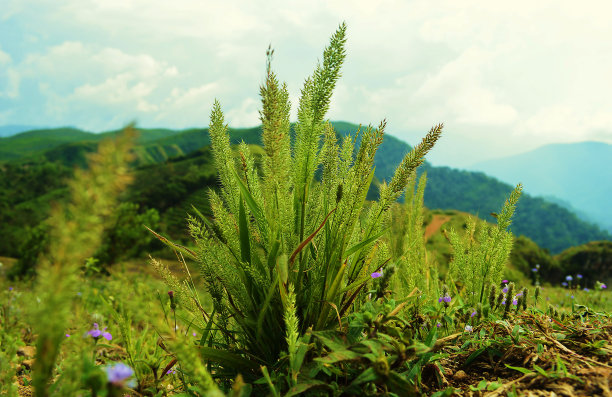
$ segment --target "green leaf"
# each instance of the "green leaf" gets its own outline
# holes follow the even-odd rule
[[[279,274],[276,272],[274,281],[270,285],[267,292],[262,308],[260,309],[257,321],[257,338],[259,339],[263,330],[263,323],[265,315],[270,307],[270,303],[275,292],[278,281]]]
[[[408,380],[411,380],[419,374],[420,374],[422,366],[419,364],[420,360],[419,360],[412,366],[410,370],[405,376]]]
[[[203,359],[210,360],[228,367],[230,367],[243,372],[251,372],[259,369],[259,365],[251,360],[246,359],[239,355],[223,350],[201,346],[199,346],[198,349]]]
[[[394,393],[401,397],[413,396],[417,394],[417,390],[416,387],[403,377],[394,371],[390,371],[389,376],[385,383],[390,389]]]
[[[464,366],[468,366],[471,363],[483,353],[486,349],[486,347],[481,347],[472,353],[467,359],[464,365]]]
[[[515,370],[524,374],[534,374],[534,372],[530,370],[523,367],[516,367],[505,364],[506,367],[510,369]]]
[[[335,331],[328,330],[330,331],[313,331],[312,334],[315,337],[320,341],[328,348],[332,350],[344,350],[348,347],[345,344],[338,340],[340,339]]]
[[[348,350],[342,350],[340,351],[333,351],[326,356],[319,358],[315,358],[315,360],[321,362],[325,364],[330,364],[342,361],[349,361],[356,360],[361,358],[361,354]]]
[[[379,357],[384,355],[384,352],[385,344],[383,341],[376,339],[367,339],[360,342],[359,345],[366,346],[375,356]]]
[[[213,305],[213,309],[210,315],[209,320],[206,326],[206,329],[202,333],[202,337],[200,341],[200,346],[204,346],[212,328],[213,324],[213,319],[216,312],[216,307],[217,306]]]
[[[345,252],[344,257],[347,258],[351,255],[372,242],[376,240],[380,237],[386,232],[388,228],[384,228],[383,230],[371,237],[357,244],[356,244],[350,248]]]
[[[489,391],[493,391],[503,386],[503,384],[498,382],[490,382],[487,386],[487,390]]]
[[[329,217],[336,209],[337,208],[333,208],[327,215],[319,227],[304,240],[300,244],[295,250],[292,254],[289,260],[289,267],[291,267],[296,257],[299,253],[316,235],[323,227],[327,221]]]
[[[450,397],[457,393],[453,387],[449,387],[444,390],[436,392],[431,395],[431,397]]]
[[[291,363],[291,367],[293,371],[299,372],[300,371],[305,358],[307,351],[308,353],[309,347],[310,335],[303,335],[299,340],[299,345],[293,361]]]
[[[543,376],[548,378],[550,375],[547,371],[537,365],[534,364],[533,366],[536,371]]]
[[[323,389],[332,390],[331,386],[330,386],[325,382],[313,379],[307,380],[309,381],[299,383],[290,389],[283,397],[290,397],[299,395],[311,389]]]
[[[488,383],[487,380],[481,380],[477,385],[477,386],[470,385],[470,390],[475,391],[480,391],[484,390],[487,386]]]
[[[271,247],[270,251],[268,255],[267,263],[269,272],[271,272],[276,266],[276,262],[278,253],[280,246],[281,241],[280,240],[280,232],[277,232],[277,235],[272,244]]]
[[[241,254],[241,258],[242,262],[249,264],[251,263],[251,253],[249,232],[248,227],[248,222],[247,220],[242,197],[239,201],[239,230],[240,238]]]
[[[274,397],[280,397],[280,394],[274,385],[274,383],[271,378],[266,366],[261,366],[261,372],[262,372],[267,383]]]
[[[379,375],[377,374],[373,368],[369,368],[364,371],[356,378],[353,381],[349,386],[349,388],[357,386],[364,383],[371,382],[375,381],[379,379]]]
[[[367,275],[343,288],[337,292],[337,295],[339,295],[346,292],[358,287],[363,284],[364,284],[371,279],[371,275]]]
[[[197,256],[196,253],[184,246],[174,243],[163,236],[157,233],[145,225],[144,227],[163,243],[174,250],[177,250],[195,260],[197,260]]]
[[[431,331],[430,331],[425,340],[425,346],[426,344],[429,348],[433,348],[437,339],[437,329],[436,327],[432,327]]]
[[[267,241],[267,222],[263,212],[253,197],[248,189],[238,175],[238,174],[234,168],[234,175],[240,189],[242,196],[250,210],[256,221],[264,241]]]

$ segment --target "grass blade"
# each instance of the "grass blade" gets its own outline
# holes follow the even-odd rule
[[[249,232],[248,227],[248,223],[242,198],[242,195],[239,204],[239,233],[240,237],[241,257],[242,262],[250,264],[251,262],[251,253]]]

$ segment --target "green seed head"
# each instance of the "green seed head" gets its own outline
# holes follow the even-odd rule
[[[495,284],[491,284],[491,286],[489,296],[489,304],[492,309],[495,305],[495,300],[497,293],[497,288]]]
[[[526,310],[527,306],[528,290],[527,288],[523,288],[522,293],[522,299],[521,303],[522,303],[523,310]]]

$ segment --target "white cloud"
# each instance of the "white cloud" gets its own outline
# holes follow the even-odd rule
[[[542,141],[571,142],[593,139],[601,139],[601,131],[612,131],[612,114],[608,111],[595,111],[588,112],[576,107],[562,104],[557,105],[551,106],[539,110],[525,121],[524,126],[525,135],[533,137],[538,140]],[[608,142],[612,143],[612,140],[608,138]]]
[[[3,90],[1,84],[0,86],[0,98],[5,97],[11,99],[17,98],[19,96],[20,84],[20,76],[18,72],[13,68],[7,68],[5,71],[5,76],[0,75],[0,85],[5,79],[4,86]]]
[[[241,102],[240,106],[236,108],[232,108],[225,113],[226,119],[230,126],[253,126],[260,123],[259,115],[260,103],[258,99],[252,98],[246,98]]]
[[[11,63],[12,59],[10,55],[0,49],[0,65],[5,65]]]
[[[3,124],[9,124],[10,122],[10,118],[13,112],[12,110],[3,110],[5,111],[0,111],[0,123]]]
[[[110,124],[120,119],[122,123],[158,111],[165,97],[169,95],[172,83],[178,74],[178,70],[176,66],[155,58],[148,54],[129,54],[117,48],[96,46],[77,41],[67,41],[49,48],[44,52],[28,54],[21,63],[8,72],[11,90],[7,90],[7,95],[15,97],[20,82],[37,82],[38,94],[45,98],[44,113],[47,123],[74,124],[94,130],[115,128],[119,126]]]
[[[134,81],[134,76],[127,73],[123,73],[112,77],[97,85],[85,84],[76,88],[73,93],[69,98],[75,101],[86,101],[91,103],[104,104],[123,104],[131,102],[136,102],[146,97],[152,92],[155,87],[153,83],[138,82]]]
[[[158,110],[154,116],[154,122],[158,125],[169,126],[178,128],[182,128],[208,125],[209,117],[209,110],[213,103],[213,99],[220,93],[220,86],[216,83],[210,83],[187,89],[177,88],[173,88],[158,106]]]
[[[443,66],[439,72],[427,78],[415,93],[415,102],[425,101],[446,110],[448,115],[452,117],[457,123],[464,124],[506,125],[514,121],[517,116],[517,112],[511,105],[502,103],[495,97],[496,87],[485,87],[480,71],[486,68],[486,63],[491,62],[494,55],[475,48],[469,48],[456,59]]]
[[[8,69],[7,72],[8,81],[6,93],[6,96],[10,98],[15,98],[19,95],[20,83],[20,77],[18,72],[14,69]]]
[[[164,72],[164,75],[167,76],[177,76],[179,73],[177,68],[175,67],[177,66],[170,66],[172,67],[168,67]]]
[[[580,2],[551,0],[506,2],[441,0],[434,6],[427,0],[355,0],[348,8],[345,1],[300,0],[289,3],[279,0],[263,3],[233,0],[221,2],[146,0],[4,0],[7,5],[0,15],[21,38],[19,45],[0,49],[0,65],[9,65],[12,75],[0,71],[0,89],[3,101],[10,98],[11,122],[18,123],[40,117],[39,124],[72,124],[97,130],[119,127],[111,124],[135,118],[148,125],[184,127],[207,124],[212,101],[218,97],[232,126],[258,125],[258,86],[263,82],[265,49],[270,42],[276,51],[273,65],[281,80],[288,81],[294,116],[304,78],[309,75],[334,29],[344,20],[348,25],[347,61],[330,109],[329,118],[375,124],[387,117],[390,133],[415,143],[431,125],[444,121],[448,131],[430,157],[438,163],[457,164],[497,153],[527,150],[527,144],[596,139],[612,142],[611,99],[612,26],[609,22],[612,4],[603,0]]]

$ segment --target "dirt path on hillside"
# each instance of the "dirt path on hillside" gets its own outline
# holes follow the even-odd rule
[[[424,236],[426,241],[435,233],[439,230],[442,225],[451,219],[450,216],[442,215],[434,215],[432,221],[426,227]]]

